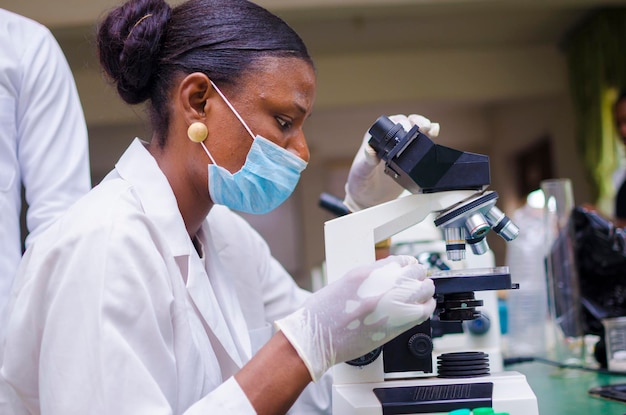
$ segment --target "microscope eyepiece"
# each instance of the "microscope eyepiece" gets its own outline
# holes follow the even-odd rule
[[[387,154],[389,153],[406,133],[401,124],[396,124],[387,117],[382,116],[372,126],[369,131],[372,137],[370,141],[374,141],[376,143],[370,142],[370,145],[375,149],[384,149]]]

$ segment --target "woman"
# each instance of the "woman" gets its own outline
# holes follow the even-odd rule
[[[434,309],[434,286],[412,257],[394,257],[351,271],[343,279],[311,295],[299,289],[271,255],[264,241],[238,216],[229,209],[260,214],[275,208],[291,193],[309,157],[302,127],[314,104],[316,81],[312,62],[300,38],[282,20],[248,1],[191,0],[172,9],[161,0],[132,0],[112,11],[99,26],[98,41],[100,61],[124,101],[132,105],[149,100],[154,134],[149,144],[135,139],[108,177],[68,211],[25,255],[16,284],[0,378],[10,385],[14,401],[7,414],[26,409],[33,414],[284,414],[312,380],[318,380],[331,365],[360,356],[430,316]]]

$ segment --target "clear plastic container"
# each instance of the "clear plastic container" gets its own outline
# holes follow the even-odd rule
[[[507,297],[506,301],[508,321],[505,348],[505,354],[510,357],[529,356],[536,356],[545,357],[547,353],[547,346],[546,329],[548,318],[548,304],[545,269],[543,208],[530,207],[528,204],[514,212],[511,218],[520,228],[520,233],[518,237],[507,244],[506,263],[509,267],[512,280],[520,285],[519,289],[507,291]]]
[[[541,181],[541,186],[545,199],[544,215],[545,225],[546,272],[548,289],[548,299],[551,331],[551,337],[553,358],[563,363],[574,364],[583,364],[585,355],[585,350],[579,277],[575,257],[575,244],[574,226],[572,216],[574,205],[572,186],[570,179],[553,179]]]
[[[614,371],[626,371],[626,317],[618,317],[605,319],[601,320],[605,330],[605,338],[608,368],[608,369]]]

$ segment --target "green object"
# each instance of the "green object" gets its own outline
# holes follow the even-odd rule
[[[494,412],[493,408],[489,407],[480,407],[482,408],[477,408],[473,409],[472,414],[473,415],[494,415]]]
[[[601,385],[620,383],[626,383],[626,376],[620,376],[567,369],[556,369],[552,366],[541,363],[533,362],[514,365],[509,368],[524,375],[536,396],[540,415],[560,415],[565,414],[569,415],[624,414],[626,411],[624,403],[594,397],[587,392],[590,388]]]
[[[464,409],[460,409],[454,410],[448,413],[448,415],[471,415],[471,413],[470,409],[468,409],[462,408]]]

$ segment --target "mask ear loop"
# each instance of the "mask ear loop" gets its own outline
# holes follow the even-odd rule
[[[205,145],[204,142],[200,142],[201,145],[207,155],[210,159],[213,164],[217,165],[217,164],[212,156]]]
[[[216,91],[221,97],[245,128],[252,138],[254,140],[255,136],[252,132],[251,130],[237,111],[228,100],[217,86],[210,80],[211,85],[215,88]]]

